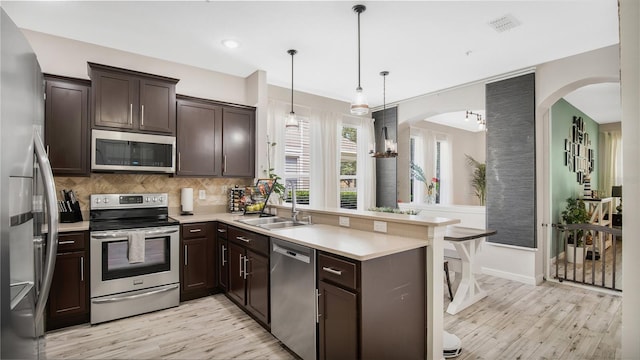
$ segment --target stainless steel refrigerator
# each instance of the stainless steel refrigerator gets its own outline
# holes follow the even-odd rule
[[[1,316],[0,359],[36,359],[45,357],[43,350],[44,312],[53,273],[57,248],[57,233],[58,215],[53,177],[42,139],[44,123],[44,84],[42,74],[35,55],[25,37],[1,7],[1,15],[0,136],[0,304]],[[48,225],[48,236],[43,235],[43,225]]]

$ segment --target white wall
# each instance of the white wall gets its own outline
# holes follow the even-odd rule
[[[624,202],[624,219],[638,219],[640,215],[640,182],[640,145],[638,141],[640,135],[640,68],[637,63],[640,58],[640,3],[636,0],[620,0],[620,6],[621,80],[623,155],[623,174],[624,192],[625,198],[633,200]],[[640,305],[640,282],[636,277],[640,272],[640,261],[637,261],[637,256],[640,252],[640,241],[626,241],[623,256],[623,286],[624,292],[622,306],[622,359],[640,359]],[[636,221],[623,221],[623,239],[636,239],[640,231],[640,223]]]
[[[58,75],[84,79],[89,79],[87,68],[87,62],[91,62],[148,73],[180,79],[176,87],[176,92],[180,94],[246,105],[254,105],[247,103],[247,85],[244,78],[234,76],[186,65],[171,62],[105,47],[27,30],[23,30],[37,56],[43,72]]]

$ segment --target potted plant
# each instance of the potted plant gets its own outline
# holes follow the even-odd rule
[[[485,205],[486,197],[486,164],[479,162],[469,155],[465,154],[468,163],[473,169],[471,180],[471,184],[475,191],[475,194],[479,199],[481,207]]]
[[[582,224],[589,223],[590,217],[587,211],[583,200],[570,197],[567,200],[566,208],[561,212],[562,219],[565,224]],[[573,238],[574,233],[572,230],[568,235],[568,243],[566,251],[567,255],[567,261],[571,262],[582,263],[584,258],[584,231],[579,230],[575,232],[577,239]],[[574,251],[577,257],[574,260]]]

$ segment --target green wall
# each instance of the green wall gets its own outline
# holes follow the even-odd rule
[[[570,138],[573,116],[582,117],[584,122],[584,128],[586,133],[588,133],[591,143],[590,148],[593,149],[595,158],[595,166],[593,171],[590,175],[591,181],[591,190],[598,190],[598,139],[599,133],[598,129],[599,125],[592,119],[562,98],[551,107],[551,147],[550,151],[551,163],[550,175],[551,179],[551,194],[552,200],[551,221],[554,223],[561,223],[561,213],[566,205],[566,198],[573,197],[583,198],[584,187],[578,183],[576,173],[569,171],[569,168],[565,165],[564,154],[565,139]],[[552,251],[552,257],[556,254],[555,233]]]

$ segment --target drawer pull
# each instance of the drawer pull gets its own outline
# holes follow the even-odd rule
[[[242,236],[238,236],[235,238],[244,242],[248,243],[252,240],[247,238],[246,238]]]
[[[330,273],[333,274],[341,276],[342,275],[342,271],[340,270],[336,270],[332,268],[328,267],[322,267],[322,270]]]
[[[202,231],[202,229],[190,229],[189,232],[192,233],[197,233]]]
[[[220,233],[225,233],[228,231],[224,229],[218,229],[216,230]]]
[[[76,242],[73,240],[69,240],[71,241],[60,241],[58,244],[60,245],[64,245],[73,244]]]

